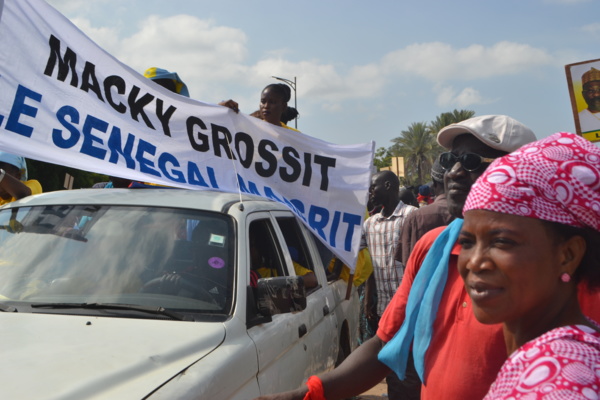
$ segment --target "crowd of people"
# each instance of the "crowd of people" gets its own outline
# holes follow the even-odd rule
[[[507,116],[493,115],[472,118],[442,129],[436,139],[448,151],[438,156],[431,171],[432,184],[419,187],[418,196],[399,185],[398,176],[387,170],[373,175],[369,192],[371,215],[364,223],[361,250],[368,250],[374,272],[366,284],[363,312],[375,334],[334,371],[308,379],[305,386],[295,391],[264,397],[275,399],[326,399],[354,397],[386,377],[389,399],[476,399],[517,398],[525,395],[537,398],[549,393],[560,398],[595,398],[599,392],[600,329],[595,320],[600,320],[597,246],[600,216],[600,194],[599,149],[580,137],[563,133],[538,141],[530,128]],[[290,89],[284,84],[268,85],[261,94],[260,108],[253,116],[286,128]],[[238,103],[230,99],[219,104],[239,112]],[[546,374],[548,353],[552,356],[555,374]],[[575,356],[567,344],[573,339],[578,352]]]
[[[371,200],[384,208],[364,222],[365,235],[377,256],[372,259],[377,294],[382,294],[376,311],[382,313],[375,336],[364,343],[334,370],[308,379],[305,385],[293,391],[260,397],[264,399],[342,399],[359,395],[386,378],[389,399],[531,399],[544,398],[567,399],[593,399],[600,395],[600,314],[599,301],[600,175],[600,149],[577,135],[562,132],[538,141],[529,128],[508,116],[491,115],[475,117],[443,128],[437,135],[438,143],[449,151],[440,155],[432,170],[432,178],[437,187],[434,202],[416,210],[396,201],[397,181],[387,173],[375,174],[371,186]],[[390,276],[399,277],[400,283],[389,301]]]
[[[419,187],[418,196],[402,187],[398,178],[391,170],[373,174],[369,191],[370,216],[364,221],[361,254],[374,272],[364,285],[363,315],[371,332],[360,336],[366,340],[336,369],[308,379],[305,385],[293,391],[265,396],[260,399],[342,399],[357,396],[386,378],[389,399],[600,399],[600,241],[600,149],[578,135],[561,132],[538,141],[530,128],[505,115],[484,115],[441,128],[436,140],[446,150],[437,157],[431,169],[432,184]],[[24,158],[0,151],[0,205],[43,191],[38,181],[28,179]],[[285,84],[272,84],[262,89],[257,119],[295,131],[286,124],[299,115],[289,104],[291,89]],[[187,96],[187,88],[176,73],[152,67],[144,75],[172,91]],[[584,84],[589,104],[599,72],[592,70]],[[132,182],[113,176],[103,187],[131,187]],[[219,103],[239,113],[239,104],[232,99]],[[256,261],[257,279],[265,274]]]

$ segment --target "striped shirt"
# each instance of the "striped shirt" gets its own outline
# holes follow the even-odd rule
[[[363,225],[363,234],[372,259],[374,275],[377,289],[377,312],[380,317],[392,298],[401,281],[404,270],[404,265],[399,261],[395,260],[396,248],[401,245],[399,242],[401,236],[401,232],[405,217],[418,208],[413,206],[407,205],[400,201],[394,211],[389,217],[385,217],[380,213],[375,214],[367,219]]]

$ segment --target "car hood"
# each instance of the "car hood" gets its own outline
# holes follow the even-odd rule
[[[0,398],[46,399],[119,398],[140,399],[183,370],[212,351],[222,343],[225,337],[224,323],[206,323],[177,321],[35,314],[1,313],[0,318],[0,369],[3,378],[0,387]]]

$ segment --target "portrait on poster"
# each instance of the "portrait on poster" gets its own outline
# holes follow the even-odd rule
[[[600,141],[600,59],[596,59],[570,64],[565,66],[565,70],[567,79],[574,118],[577,133],[593,142]]]

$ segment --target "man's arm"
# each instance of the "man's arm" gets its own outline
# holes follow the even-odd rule
[[[325,397],[329,400],[348,398],[359,395],[377,384],[390,373],[390,369],[378,360],[377,355],[385,343],[375,336],[364,343],[349,355],[343,363],[333,370],[318,376],[323,382]],[[304,384],[301,388],[291,391],[283,393],[258,397],[256,400],[302,400],[308,391],[307,387]]]
[[[373,272],[368,278],[365,283],[364,294],[365,303],[364,304],[364,312],[368,320],[378,320],[380,316],[377,313],[377,300],[376,294],[377,290],[375,277]]]
[[[310,271],[312,272],[302,275],[306,289],[310,289],[315,287],[318,285],[318,281],[316,276],[314,272]]]
[[[298,263],[293,261],[293,264],[296,275],[303,277],[305,287],[308,289],[315,287],[319,284],[316,276],[313,271],[302,266]]]
[[[416,242],[415,237],[415,231],[417,228],[417,224],[415,216],[411,212],[406,218],[403,225],[401,233],[400,242],[396,247],[402,251],[397,251],[395,258],[396,260],[401,262],[405,266],[407,265],[410,254]]]
[[[4,177],[0,182],[0,187],[6,192],[13,198],[17,199],[17,200],[28,196],[32,194],[31,189],[26,185],[18,179],[6,173]]]

